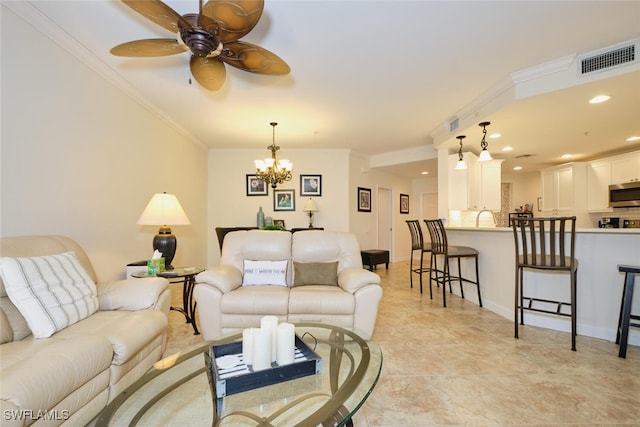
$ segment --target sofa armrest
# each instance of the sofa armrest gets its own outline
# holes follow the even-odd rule
[[[216,288],[222,293],[227,293],[241,286],[242,282],[242,272],[236,268],[230,265],[221,265],[206,270],[200,273],[196,277],[196,283],[201,283],[210,285]]]
[[[376,274],[366,269],[355,267],[342,270],[338,277],[338,283],[341,288],[348,292],[353,294],[360,288],[370,285],[380,285],[380,277]]]
[[[142,278],[119,280],[112,282],[97,284],[98,294],[99,310],[117,310],[134,311],[148,309],[159,309],[158,304],[160,296],[169,287],[169,282],[166,278],[155,277],[151,278]]]

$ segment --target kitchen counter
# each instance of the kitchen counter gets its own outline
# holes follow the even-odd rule
[[[577,234],[583,233],[614,234],[640,234],[640,228],[577,228],[576,231]],[[482,231],[505,232],[512,232],[512,228],[508,227],[446,227],[447,230],[456,231]]]
[[[615,341],[624,277],[617,269],[618,264],[640,265],[640,229],[613,229],[588,228],[576,230],[576,257],[578,261],[577,334]],[[508,319],[513,319],[515,268],[514,242],[511,228],[497,227],[448,227],[447,234],[449,245],[471,246],[479,251],[479,261],[480,280],[484,307]],[[525,275],[525,287],[531,285],[544,290],[545,295],[569,301],[569,275],[527,271]],[[570,331],[569,319],[526,311],[525,324],[539,326],[562,331]],[[629,344],[640,345],[640,332],[635,328],[630,329]],[[634,313],[640,313],[640,291],[634,294]],[[471,301],[477,302],[475,292],[468,292],[464,295]],[[463,261],[463,270],[473,268],[472,263]],[[454,285],[454,293],[459,294],[459,287]],[[581,344],[578,338],[578,351]]]

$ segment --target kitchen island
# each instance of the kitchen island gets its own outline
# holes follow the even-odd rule
[[[640,229],[594,229],[576,229],[576,244],[575,255],[579,262],[577,286],[577,334],[615,341],[624,277],[618,270],[617,264],[640,265]],[[484,307],[509,319],[514,319],[515,253],[513,232],[511,228],[470,227],[451,227],[447,229],[448,244],[471,246],[479,251],[479,265],[481,289]],[[525,271],[525,293],[530,284],[536,288],[527,293],[537,296],[542,294],[534,291],[544,290],[544,296],[569,301],[569,276],[565,273],[545,273]],[[570,322],[568,318],[525,311],[525,324],[570,332]],[[631,327],[628,344],[640,345],[640,330]],[[640,313],[640,290],[634,293],[633,313]],[[477,296],[472,292],[466,292],[464,297],[477,303]],[[473,268],[471,263],[463,264],[463,270]],[[453,291],[459,295],[459,288],[454,281]]]

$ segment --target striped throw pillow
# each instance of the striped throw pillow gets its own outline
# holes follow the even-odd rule
[[[93,314],[98,308],[97,290],[95,284],[80,264],[73,251],[59,254],[39,257],[0,258],[0,273],[9,298],[20,312],[27,322],[35,338],[47,338],[56,332]]]

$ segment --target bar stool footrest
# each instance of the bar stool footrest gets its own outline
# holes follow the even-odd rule
[[[569,313],[562,312],[562,307],[567,307],[571,308],[571,304],[567,302],[552,300],[530,297],[522,296],[523,304],[526,303],[525,305],[517,307],[520,309],[563,316],[569,317],[572,315]],[[556,306],[555,310],[533,306],[534,303],[542,303]]]

